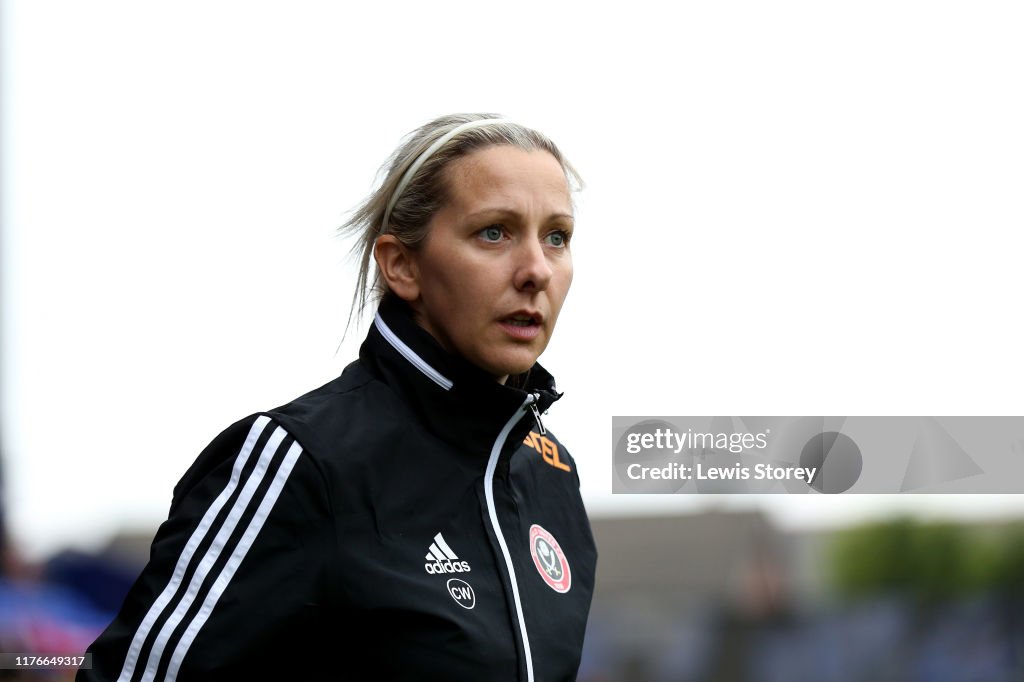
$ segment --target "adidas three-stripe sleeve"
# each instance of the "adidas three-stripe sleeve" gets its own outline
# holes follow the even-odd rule
[[[176,486],[168,519],[162,524],[153,543],[149,563],[131,589],[118,616],[89,649],[93,656],[93,669],[78,672],[79,682],[107,681],[138,682],[228,679],[283,679],[301,677],[307,654],[319,648],[318,636],[325,633],[318,623],[324,601],[324,575],[335,543],[324,477],[296,440],[267,416],[255,415],[230,426],[208,446]]]

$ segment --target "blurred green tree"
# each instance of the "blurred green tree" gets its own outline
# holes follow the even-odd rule
[[[915,598],[923,602],[942,601],[975,592],[990,591],[1019,594],[1024,593],[1024,526],[972,526],[943,522],[922,522],[901,518],[883,522],[868,524],[837,533],[831,544],[828,558],[833,585],[841,596],[853,598],[892,593]]]

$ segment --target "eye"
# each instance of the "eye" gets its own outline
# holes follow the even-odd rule
[[[492,242],[497,242],[501,240],[504,235],[504,229],[502,225],[494,224],[496,225],[491,225],[484,228],[478,233],[485,241]]]
[[[565,231],[559,230],[546,235],[545,240],[548,244],[554,247],[561,248],[565,247],[569,240],[569,236]]]

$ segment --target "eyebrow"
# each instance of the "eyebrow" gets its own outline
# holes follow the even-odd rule
[[[518,211],[510,208],[500,207],[495,207],[472,212],[465,215],[466,219],[471,219],[482,216],[496,214],[516,216],[521,215]],[[574,221],[576,217],[571,213],[563,213],[559,212],[548,215],[546,219],[549,220],[555,218],[567,218]]]

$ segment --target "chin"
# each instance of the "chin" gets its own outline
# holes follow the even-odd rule
[[[515,357],[495,358],[483,365],[487,372],[497,377],[510,376],[521,374],[532,368],[539,356],[532,354],[525,354]]]

